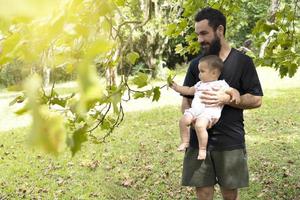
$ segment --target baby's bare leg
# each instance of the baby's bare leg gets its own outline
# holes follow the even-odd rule
[[[189,133],[189,127],[193,120],[193,117],[191,115],[185,114],[187,115],[183,115],[179,122],[180,132],[181,139],[181,143],[178,148],[177,150],[180,151],[185,151],[185,150],[189,145],[190,134]]]
[[[208,137],[207,128],[209,124],[209,120],[207,118],[201,117],[196,120],[195,127],[196,133],[198,138],[199,148],[198,160],[204,160],[206,157],[206,152]]]

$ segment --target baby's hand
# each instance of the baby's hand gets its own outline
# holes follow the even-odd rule
[[[173,80],[172,83],[168,86],[171,88],[176,91],[176,87],[178,86],[177,83],[176,84]]]

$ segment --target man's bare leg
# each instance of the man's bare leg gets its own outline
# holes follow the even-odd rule
[[[238,189],[226,189],[221,187],[221,192],[224,200],[239,200],[238,191]]]
[[[196,191],[197,199],[200,200],[213,200],[214,191],[214,187],[212,186],[208,186],[210,187],[196,187]]]

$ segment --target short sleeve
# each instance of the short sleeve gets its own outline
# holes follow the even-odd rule
[[[197,60],[192,60],[186,74],[183,85],[186,86],[192,87],[193,86],[199,81],[198,74],[199,74],[198,65],[199,59],[197,63]]]
[[[199,72],[198,65],[200,58],[201,57],[196,57],[198,58],[193,59],[190,64],[185,77],[183,85],[186,86],[191,87],[195,85],[199,80],[198,76]],[[185,95],[181,95],[188,98],[193,98],[193,96]]]
[[[256,69],[252,60],[250,57],[247,57],[246,61],[245,59],[245,68],[240,79],[242,92],[241,95],[244,94],[248,93],[257,96],[263,96],[263,92]]]

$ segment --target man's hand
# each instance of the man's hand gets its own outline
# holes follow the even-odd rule
[[[209,107],[213,107],[223,105],[229,103],[231,99],[230,95],[228,95],[225,91],[221,90],[217,91],[213,90],[214,91],[202,91],[202,94],[200,98],[202,103]]]
[[[240,94],[239,91],[233,88],[228,88],[230,89],[226,90],[226,94],[230,95],[231,96],[230,103],[232,103],[239,104],[241,100]]]

